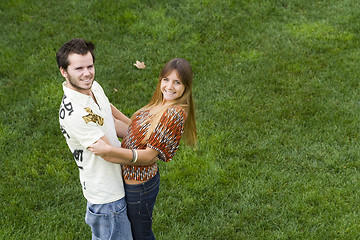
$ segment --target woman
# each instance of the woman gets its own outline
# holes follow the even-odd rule
[[[167,162],[171,160],[178,148],[181,137],[184,135],[185,144],[195,146],[197,137],[194,110],[194,106],[192,96],[192,87],[193,73],[190,65],[185,59],[175,58],[166,63],[160,74],[158,83],[155,91],[149,103],[135,113],[132,117],[132,121],[122,142],[122,148],[117,148],[107,144],[101,139],[88,149],[98,155],[103,156],[105,160],[122,164],[122,171],[125,183],[126,200],[128,205],[128,216],[131,223],[134,240],[143,239],[155,239],[152,230],[152,215],[153,209],[159,189],[160,177],[157,164],[153,163],[153,159],[157,157],[162,161]],[[131,161],[128,165],[123,163]],[[151,164],[146,165],[149,161]]]

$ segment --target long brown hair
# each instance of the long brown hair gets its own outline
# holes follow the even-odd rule
[[[180,58],[174,58],[165,64],[165,66],[163,67],[159,76],[157,85],[153,95],[149,103],[138,111],[134,113],[133,118],[139,113],[144,110],[148,110],[157,106],[158,110],[155,114],[154,112],[150,122],[150,126],[144,140],[147,141],[151,134],[155,129],[159,122],[161,117],[165,111],[169,106],[176,105],[181,106],[186,111],[187,117],[185,123],[183,137],[185,144],[191,146],[195,146],[197,138],[195,116],[194,106],[192,94],[192,90],[193,74],[192,69],[188,61],[184,59]],[[181,97],[170,103],[163,104],[163,95],[161,91],[161,80],[171,74],[171,72],[175,70],[182,83],[185,87],[184,93]]]

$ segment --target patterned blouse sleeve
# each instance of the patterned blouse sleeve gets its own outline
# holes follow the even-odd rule
[[[182,108],[178,107],[169,107],[164,113],[161,118],[159,123],[150,137],[148,141],[147,146],[159,152],[158,156],[161,161],[167,162],[171,160],[175,154],[178,148],[180,141],[182,135],[184,130],[184,125],[186,117],[186,113]]]

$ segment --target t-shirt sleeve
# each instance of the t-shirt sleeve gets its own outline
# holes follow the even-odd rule
[[[175,154],[178,148],[184,129],[184,125],[186,117],[186,113],[182,108],[176,107],[171,107],[165,111],[163,115],[160,119],[159,123],[149,138],[147,146],[159,152],[158,156],[160,160],[167,162],[171,160]]]
[[[85,148],[89,147],[92,144],[105,135],[100,129],[95,122],[90,122],[86,123],[86,122],[81,115],[76,115],[67,119],[65,126],[66,132],[73,138],[77,139],[78,142]]]

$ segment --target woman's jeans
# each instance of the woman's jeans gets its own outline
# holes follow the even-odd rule
[[[160,175],[158,171],[155,176],[146,182],[134,185],[129,184],[125,184],[126,201],[128,206],[128,217],[131,223],[132,231],[134,240],[153,240],[155,239],[154,235],[152,231],[152,215],[157,195],[158,195],[160,182]]]
[[[127,216],[127,205],[124,197],[121,199],[110,203],[102,204],[91,204],[89,201],[87,204],[87,209],[85,219],[86,223],[91,227],[92,233],[92,240],[109,240],[116,239],[127,240],[132,239],[131,226],[129,220]]]

